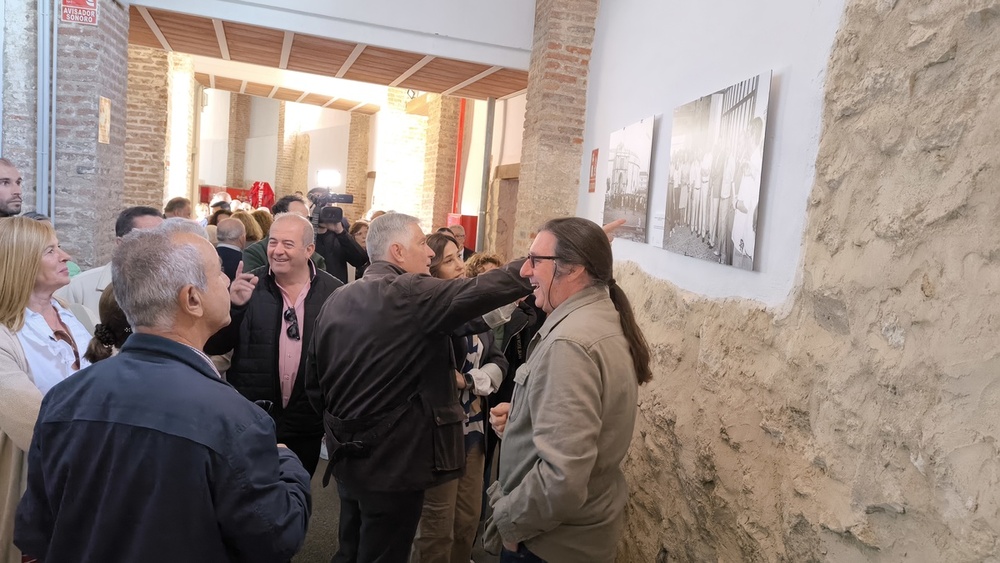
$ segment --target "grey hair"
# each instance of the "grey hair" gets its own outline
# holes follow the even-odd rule
[[[307,246],[315,243],[315,232],[313,229],[312,223],[307,219],[298,214],[290,212],[283,212],[285,213],[280,213],[275,216],[271,228],[280,220],[287,218],[290,220],[296,220],[300,222],[303,229],[303,246]]]
[[[172,217],[165,220],[159,227],[166,233],[171,234],[184,232],[196,235],[207,240],[209,239],[208,235],[204,228],[200,226],[197,222],[187,219],[179,217]]]
[[[217,229],[217,240],[222,243],[238,242],[242,236],[246,235],[246,230],[244,225],[241,220],[228,218],[218,222]]]
[[[414,224],[419,225],[420,221],[415,217],[406,214],[389,212],[373,220],[370,224],[366,245],[371,262],[387,259],[390,246],[394,243],[404,242],[405,237],[409,235],[408,230],[409,225]]]
[[[115,297],[131,326],[161,329],[169,329],[176,319],[178,294],[185,285],[192,285],[205,292],[208,285],[202,254],[194,244],[177,240],[182,233],[192,233],[192,229],[177,227],[179,223],[167,221],[154,229],[136,230],[127,235],[115,249],[112,258],[112,280]],[[197,224],[181,219],[185,223],[189,223],[203,231]]]

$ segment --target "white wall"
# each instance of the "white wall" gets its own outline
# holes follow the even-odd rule
[[[347,173],[349,136],[350,132],[350,116],[349,112],[334,110],[312,105],[291,103],[286,105],[285,122],[286,131],[290,127],[308,135],[310,139],[310,148],[308,170],[308,187],[327,187],[338,193],[344,193],[346,188],[345,181]],[[340,172],[342,179],[340,186],[320,186],[317,181],[317,172],[322,169],[332,169]]]
[[[200,125],[199,154],[198,162],[199,166],[198,181],[199,185],[209,185],[224,186],[226,182],[227,170],[229,135],[229,120],[231,96],[229,92],[215,89],[205,89],[207,105],[202,108]]]
[[[521,162],[521,153],[524,129],[526,94],[522,94],[505,100],[496,102],[493,149],[492,151],[494,166],[517,163]]]
[[[274,186],[277,165],[278,121],[279,101],[267,98],[251,97],[249,134],[246,143],[244,173],[245,186],[235,186],[248,189],[255,181],[265,181]]]
[[[834,36],[844,7],[844,0],[777,0],[765,3],[749,3],[738,0],[718,0],[711,2],[661,2],[654,0],[618,0],[601,4],[591,62],[578,214],[600,222],[603,211],[603,194],[610,132],[656,113],[650,180],[653,196],[649,205],[657,210],[665,206],[672,112],[675,107],[769,69],[773,70],[760,207],[756,272],[747,272],[620,239],[614,242],[615,260],[631,260],[656,277],[666,279],[684,289],[711,297],[745,296],[773,306],[785,302],[798,276],[807,197],[812,187],[819,136],[825,72]],[[600,148],[596,194],[587,194],[591,149]]]

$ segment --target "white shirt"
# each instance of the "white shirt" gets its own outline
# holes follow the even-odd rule
[[[27,308],[25,314],[25,324],[17,334],[36,385],[43,395],[54,386],[74,373],[73,365],[77,360],[72,347],[68,342],[56,339],[53,332],[42,315]],[[91,365],[83,356],[92,336],[70,311],[64,308],[53,299],[52,303],[76,344],[79,355],[79,365],[80,369]]]

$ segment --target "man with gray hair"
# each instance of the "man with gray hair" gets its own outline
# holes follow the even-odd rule
[[[180,225],[166,224],[158,228],[129,234],[116,248],[112,262],[114,294],[134,331],[117,356],[87,367],[51,390],[43,400],[29,453],[28,487],[17,510],[14,542],[23,552],[48,563],[85,561],[162,563],[271,562],[289,561],[303,543],[310,512],[309,476],[294,454],[276,442],[273,422],[262,409],[243,398],[221,378],[201,349],[209,337],[230,322],[228,280],[221,271],[219,257],[209,242]],[[239,282],[232,293],[248,295],[253,285]]]
[[[237,268],[242,259],[243,251],[246,245],[246,229],[243,223],[237,219],[228,218],[218,222],[217,229],[217,241],[216,250],[222,262],[223,270],[232,281],[235,277]]]
[[[324,485],[332,472],[336,478],[341,504],[339,548],[333,562],[378,561],[406,561],[421,514],[424,490],[461,476],[466,458],[463,436],[465,413],[458,399],[450,334],[464,323],[528,294],[532,288],[518,273],[520,261],[470,279],[441,280],[428,275],[432,253],[416,218],[393,212],[372,220],[366,244],[372,262],[362,278],[334,292],[320,311],[311,343],[306,385],[314,406],[322,411],[330,462]]]
[[[296,454],[308,472],[312,475],[318,463],[323,432],[321,415],[309,404],[304,387],[305,358],[316,317],[327,297],[343,284],[330,274],[317,268],[309,258],[315,250],[313,227],[308,220],[295,213],[284,213],[275,218],[267,238],[267,264],[249,273],[243,273],[241,263],[237,268],[231,300],[231,324],[220,331],[206,343],[205,352],[216,356],[232,352],[231,364],[226,373],[227,381],[249,400],[270,406],[269,413],[275,422],[277,438]],[[243,284],[253,285],[252,293],[242,293],[237,290]]]

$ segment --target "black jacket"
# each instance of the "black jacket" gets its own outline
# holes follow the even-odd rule
[[[464,323],[531,292],[530,284],[518,274],[520,261],[470,279],[442,280],[427,275],[406,273],[388,262],[376,261],[367,270],[364,277],[335,292],[323,308],[314,331],[306,383],[311,399],[323,411],[332,472],[342,484],[377,491],[420,491],[460,476],[464,467],[463,423],[466,417],[459,402],[452,366],[455,362],[450,341],[452,333]]]
[[[231,281],[235,278],[235,274],[239,264],[242,259],[243,255],[242,251],[233,248],[218,246],[217,245],[216,250],[221,259],[223,271],[224,271]]]
[[[316,252],[324,258],[326,265],[326,271],[345,284],[349,282],[347,271],[348,262],[356,268],[362,268],[370,261],[367,253],[354,239],[347,231],[337,234],[329,230],[316,236]]]
[[[216,374],[208,359],[187,346],[161,337],[141,333],[130,336],[118,355],[85,368],[54,387],[43,399],[29,453],[28,485],[17,511],[14,542],[21,550],[49,563],[105,562],[110,563],[196,563],[288,561],[303,544],[310,513],[310,477],[292,452],[277,448],[273,422],[263,411],[244,399]]]
[[[241,307],[231,307],[231,324],[212,337],[204,347],[207,354],[223,354],[233,349],[232,364],[226,374],[226,380],[250,401],[266,400],[274,404],[270,412],[275,421],[279,439],[288,436],[322,436],[322,417],[307,401],[304,388],[304,373],[308,348],[316,318],[324,303],[333,291],[342,285],[336,278],[310,264],[313,274],[310,289],[305,300],[305,318],[301,320],[303,345],[297,375],[287,407],[282,407],[280,383],[278,377],[278,351],[279,333],[287,326],[282,317],[284,309],[282,295],[267,265],[252,272],[259,278],[249,303]]]

